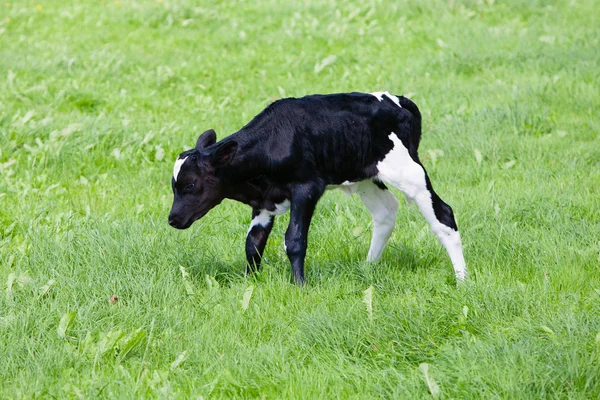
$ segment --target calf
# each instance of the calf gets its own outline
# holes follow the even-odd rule
[[[357,193],[372,215],[374,226],[367,260],[374,261],[379,259],[395,225],[398,202],[395,196],[387,189],[386,184],[397,188],[415,203],[447,251],[452,262],[457,280],[463,280],[466,273],[461,241],[452,210],[436,193],[417,153],[421,132],[421,115],[416,105],[407,98],[380,92],[371,94],[356,93],[321,95],[282,99],[271,104],[239,131],[216,143],[215,131],[209,130],[199,136],[195,148],[181,153],[175,163],[172,180],[174,200],[169,217],[169,225],[184,230],[227,197],[252,206],[252,219],[246,238],[247,274],[259,268],[262,255],[276,215],[290,211],[290,220],[285,236],[285,247],[296,283],[302,284],[304,280],[304,267],[309,227],[316,204],[327,188],[339,188],[350,194]]]

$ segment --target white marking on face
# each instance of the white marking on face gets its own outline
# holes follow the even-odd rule
[[[176,182],[181,168],[184,162],[186,161],[187,157],[186,157],[182,159],[181,158],[177,159],[174,165],[173,172],[173,177]]]
[[[396,96],[392,95],[388,92],[386,91],[382,91],[384,92],[375,92],[370,94],[374,96],[381,102],[382,100],[383,102],[383,97],[384,95],[394,102],[398,107],[402,108],[399,102],[399,98]]]
[[[460,234],[453,229],[443,224],[437,219],[433,207],[431,193],[427,189],[424,169],[412,159],[407,149],[393,132],[389,137],[395,147],[376,165],[379,171],[378,178],[383,181],[390,184],[399,189],[410,199],[414,201],[422,214],[430,225],[432,230],[436,235],[448,253],[453,265],[457,280],[464,280],[466,273],[466,265],[464,259]]]

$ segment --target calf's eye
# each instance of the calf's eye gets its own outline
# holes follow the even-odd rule
[[[193,184],[189,184],[185,186],[184,191],[186,192],[190,192],[194,189],[195,185]]]

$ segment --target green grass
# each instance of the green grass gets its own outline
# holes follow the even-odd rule
[[[0,398],[428,398],[599,398],[600,386],[600,39],[595,1],[304,1],[201,2],[181,1],[53,1],[0,3]],[[306,287],[290,284],[291,269],[281,246],[288,216],[277,219],[260,275],[244,278],[244,237],[251,217],[248,207],[228,200],[187,231],[178,232],[165,224],[171,201],[170,176],[176,154],[193,145],[198,134],[212,126],[221,137],[233,133],[275,98],[317,93],[379,90],[408,95],[420,106],[425,122],[420,153],[439,194],[456,210],[471,277],[457,289],[447,255],[415,208],[401,205],[396,229],[380,264],[364,263],[370,239],[370,216],[357,198],[329,191],[319,204],[310,235]],[[372,286],[372,320],[363,300]],[[429,389],[421,363],[427,363],[429,384],[438,388]]]

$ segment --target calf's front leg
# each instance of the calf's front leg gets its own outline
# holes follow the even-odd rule
[[[285,236],[285,242],[286,252],[291,263],[292,269],[292,273],[296,283],[301,286],[304,282],[304,262],[306,254],[308,236],[308,232],[314,210],[319,199],[324,192],[325,186],[322,182],[318,181],[300,184],[296,184],[291,187],[290,221]]]
[[[247,234],[245,251],[247,260],[246,271],[247,275],[258,270],[259,270],[263,254],[268,238],[273,226],[274,216],[263,210],[253,209],[252,216],[252,220]]]

